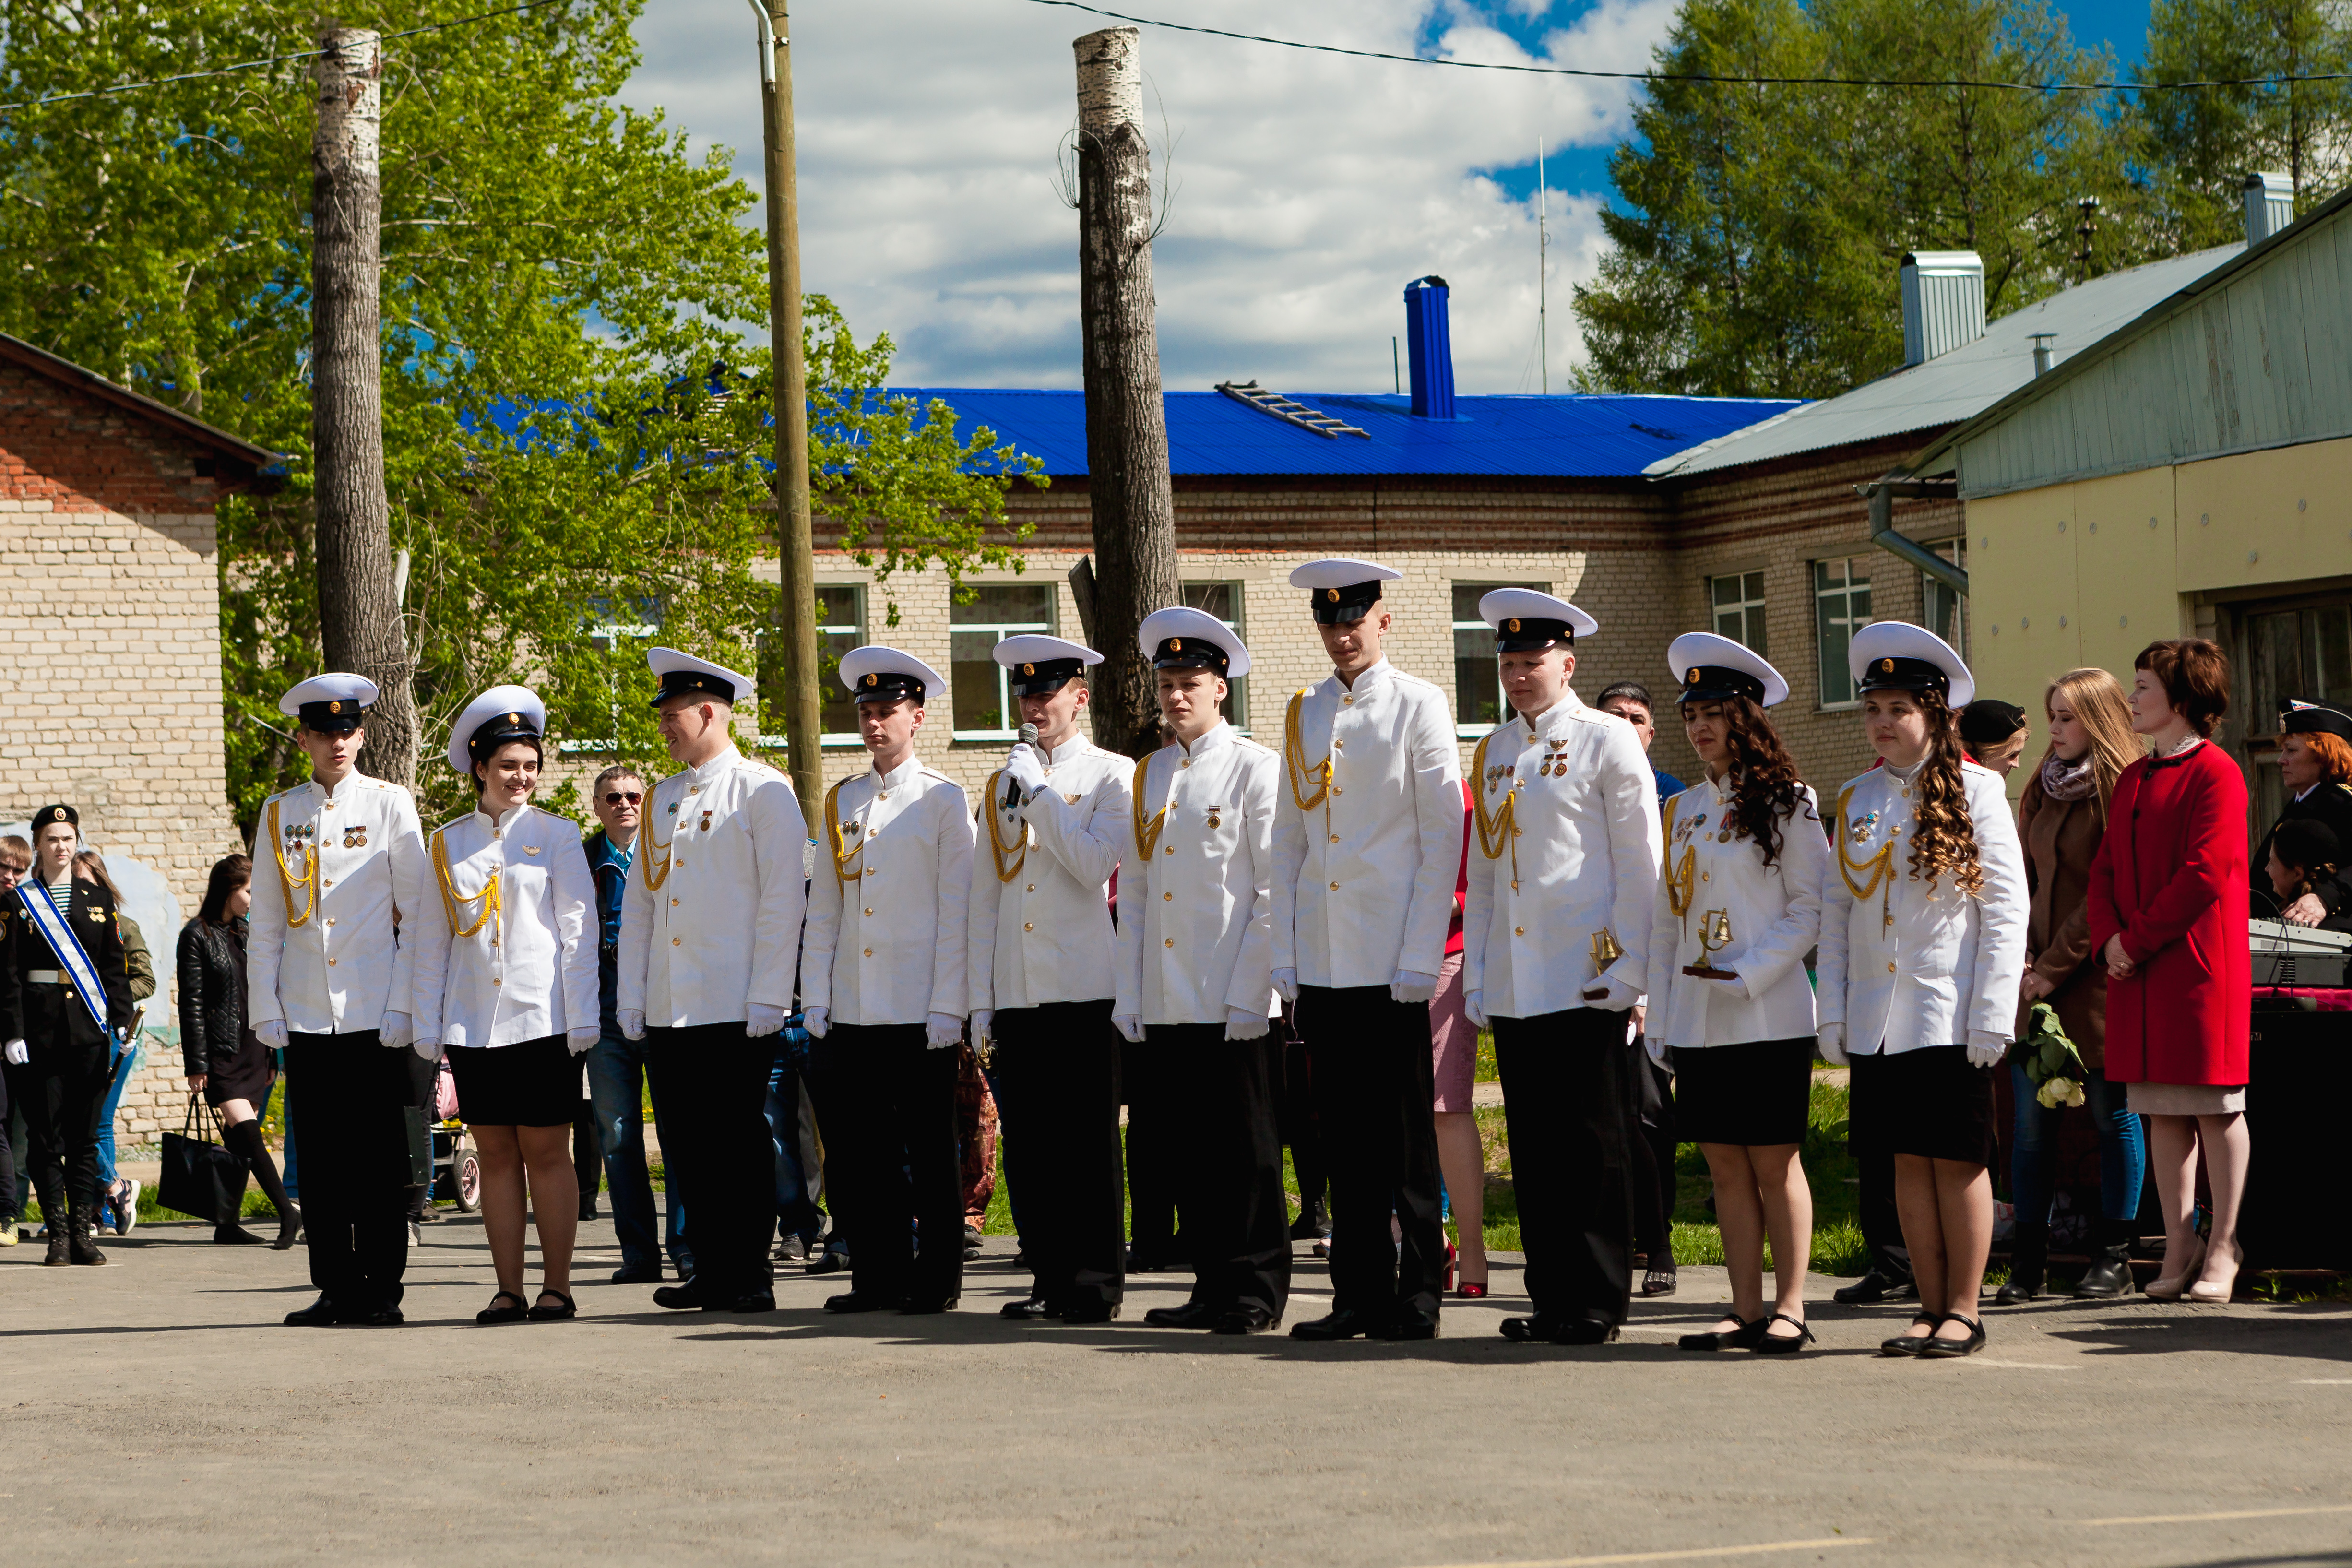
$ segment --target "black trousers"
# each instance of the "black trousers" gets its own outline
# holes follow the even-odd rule
[[[1051,1302],[1118,1303],[1123,1296],[1124,1264],[1122,1150],[1118,1121],[1121,1037],[1112,1025],[1110,999],[997,1011],[994,1016],[994,1066],[1005,1087],[999,1101],[1007,1182],[1021,1202],[1021,1243],[1030,1261],[1035,1296]]]
[[[1129,1044],[1121,1039],[1119,1081],[1128,1113],[1125,1154],[1131,1244],[1139,1259],[1160,1267],[1180,1257],[1177,1228],[1180,1181],[1188,1158],[1187,1130],[1173,1110],[1174,1097],[1182,1087],[1184,1064],[1171,1061],[1146,1044]]]
[[[1275,1085],[1281,1042],[1271,1034],[1245,1043],[1225,1040],[1223,1024],[1149,1026],[1145,1051],[1167,1070],[1169,1110],[1192,1134],[1192,1161],[1185,1212],[1185,1235],[1195,1275],[1192,1301],[1220,1310],[1255,1304],[1278,1320],[1286,1310],[1291,1270],[1287,1202],[1282,1181],[1282,1148],[1276,1119]]]
[[[1896,1201],[1893,1154],[1881,1149],[1861,1154],[1858,1159],[1858,1223],[1869,1252],[1871,1266],[1892,1280],[1909,1280],[1912,1272],[1908,1250],[1903,1234]]]
[[[1290,1152],[1291,1164],[1299,1194],[1302,1219],[1328,1231],[1328,1177],[1313,1098],[1311,1054],[1297,1034],[1294,1017],[1286,1017],[1275,1031],[1284,1037],[1278,1103],[1278,1120],[1282,1140]]]
[[[13,1226],[22,1212],[15,1153],[10,1135],[10,1124],[14,1119],[12,1088],[15,1076],[19,1069],[12,1066],[0,1067],[0,1222]]]
[[[1626,1075],[1633,1119],[1629,1144],[1636,1248],[1647,1256],[1647,1269],[1670,1273],[1676,1269],[1672,1251],[1671,1218],[1676,1196],[1675,1141],[1671,1069],[1650,1061],[1638,1034],[1634,1044],[1641,1059]]]
[[[300,1149],[300,1192],[310,1278],[315,1287],[336,1306],[352,1312],[398,1305],[409,1243],[405,1214],[409,1170],[404,1110],[414,1101],[410,1065],[421,1059],[410,1048],[386,1049],[372,1029],[328,1035],[290,1034],[286,1054],[291,1131]]]
[[[887,1300],[952,1300],[961,1295],[963,1211],[957,1136],[957,1050],[929,1050],[923,1024],[860,1026],[837,1025],[812,1046],[808,1079],[824,1150],[824,1183],[832,1213],[850,1248],[853,1290]],[[919,1229],[919,1257],[909,1235],[910,1223]],[[772,1150],[769,1152],[768,1189],[773,1188]],[[692,1232],[699,1257],[701,1232]]]
[[[1493,1024],[1526,1262],[1525,1285],[1538,1312],[1620,1324],[1630,1307],[1633,1217],[1629,1175],[1628,1075],[1635,1068],[1637,1050],[1627,1039],[1628,1014],[1581,1007],[1528,1018],[1495,1017]]]
[[[86,1045],[71,1042],[61,1028],[56,1040],[30,1041],[30,1059],[25,1066],[8,1068],[14,1095],[21,1100],[28,1146],[28,1180],[41,1205],[46,1225],[60,1226],[74,1203],[96,1205],[99,1195],[98,1136],[104,1099],[111,1082],[110,1047],[103,1041]]]
[[[776,1040],[747,1037],[740,1020],[677,1027],[649,1027],[646,1032],[646,1070],[662,1113],[663,1153],[670,1202],[688,1215],[696,1287],[707,1300],[728,1300],[773,1289],[770,1249],[776,1221],[774,1156],[763,1109]]]
[[[1359,1311],[1381,1321],[1407,1310],[1434,1316],[1441,1307],[1445,1241],[1440,1219],[1440,1176],[1433,1126],[1433,1047],[1427,1003],[1397,1004],[1384,985],[1340,988],[1301,986],[1297,1016],[1313,1058],[1312,1094],[1331,1188],[1333,1216],[1331,1268],[1335,1311]],[[1391,1244],[1391,1215],[1402,1230],[1402,1248]]]

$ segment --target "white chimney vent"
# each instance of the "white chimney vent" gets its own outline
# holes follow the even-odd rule
[[[1983,266],[1978,252],[1914,252],[1904,257],[1900,273],[1906,367],[1922,363],[1980,338],[1987,329]]]
[[[2242,184],[2245,238],[2250,247],[2260,243],[2294,221],[2293,180],[2286,174],[2257,173],[2245,174]]]

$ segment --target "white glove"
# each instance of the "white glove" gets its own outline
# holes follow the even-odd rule
[[[616,1020],[625,1038],[633,1042],[643,1041],[646,1037],[646,1014],[640,1010],[619,1010],[616,1015]]]
[[[1046,778],[1044,767],[1034,748],[1024,743],[1016,745],[1008,756],[1005,772],[1019,786],[1025,796],[1034,795],[1045,789]]]
[[[830,1031],[830,1012],[827,1006],[818,1005],[806,1007],[803,1013],[803,1026],[813,1038],[824,1038]]]
[[[4,1047],[0,1047],[0,1057],[9,1065],[23,1066],[27,1064],[29,1053],[26,1042],[21,1038],[8,1040]]]
[[[977,1009],[971,1016],[971,1027],[973,1039],[977,1043],[992,1041],[993,1009]]]
[[[414,1026],[412,1017],[405,1013],[389,1011],[383,1015],[379,1029],[380,1044],[386,1047],[396,1048],[410,1045],[414,1037]]]
[[[1845,1048],[1845,1026],[1841,1023],[1822,1024],[1817,1033],[1817,1047],[1822,1059],[1831,1067],[1846,1067],[1851,1059]]]
[[[1483,991],[1470,991],[1465,994],[1464,1001],[1465,1016],[1475,1028],[1485,1029],[1490,1026],[1489,1020],[1483,1006]]]
[[[1994,1032],[1972,1029],[1969,1033],[1966,1047],[1969,1066],[1981,1068],[1995,1067],[2004,1059],[2008,1051],[2008,1042],[2005,1037]]]
[[[1425,1004],[1433,1000],[1438,984],[1437,977],[1432,974],[1399,968],[1393,976],[1390,986],[1392,1001],[1399,1004]]]
[[[1145,1029],[1139,1015],[1120,1015],[1114,1017],[1113,1023],[1127,1042],[1140,1045],[1145,1040]]]
[[[601,1026],[584,1026],[570,1028],[567,1032],[567,1047],[570,1054],[576,1057],[584,1053],[597,1044],[602,1036]]]
[[[1297,971],[1294,968],[1277,968],[1271,971],[1270,979],[1272,988],[1285,1001],[1295,1005],[1298,998]]]
[[[1714,991],[1743,1002],[1752,999],[1745,980],[1735,973],[1731,979],[1705,978],[1702,983]]]
[[[1585,1005],[1601,1010],[1615,1012],[1626,1012],[1642,1000],[1642,993],[1630,984],[1612,976],[1603,975],[1599,983],[1608,991],[1604,997],[1587,999]]]
[[[1229,1041],[1247,1041],[1262,1038],[1268,1033],[1269,1018],[1253,1009],[1229,1006],[1224,1037]]]
[[[745,1025],[746,1037],[758,1038],[772,1036],[782,1028],[788,1016],[788,1009],[772,1005],[752,1003],[748,1005],[748,1016]]]
[[[1653,1063],[1663,1068],[1667,1064],[1670,1047],[1661,1037],[1644,1034],[1643,1037],[1646,1053]]]
[[[269,1048],[283,1049],[288,1047],[289,1038],[288,1026],[282,1019],[272,1019],[254,1025],[254,1033],[261,1044]]]
[[[963,1020],[957,1016],[933,1012],[927,1016],[927,1045],[929,1049],[943,1049],[960,1045],[963,1037]]]

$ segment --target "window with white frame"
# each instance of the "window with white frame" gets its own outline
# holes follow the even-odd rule
[[[1505,720],[1509,710],[1501,687],[1495,630],[1479,613],[1478,605],[1485,595],[1501,587],[1525,587],[1549,593],[1549,583],[1456,583],[1452,585],[1452,626],[1454,647],[1455,713],[1457,735],[1465,738],[1482,737]]]
[[[953,604],[950,608],[950,669],[954,737],[959,740],[1011,740],[1020,721],[1018,703],[1009,692],[1009,671],[992,658],[993,647],[1006,636],[1054,632],[1055,591],[1050,584],[980,584],[971,602]]]
[[[618,644],[627,641],[646,642],[657,635],[663,616],[661,600],[649,595],[620,597],[597,596],[589,601],[583,614],[583,633],[599,652],[610,653]],[[618,752],[619,716],[618,695],[611,696],[612,733],[605,739],[567,737],[559,744],[562,754],[614,753]]]
[[[1869,557],[1849,557],[1813,563],[1821,705],[1825,708],[1851,706],[1858,700],[1848,661],[1848,649],[1853,635],[1873,621]]]
[[[1184,582],[1180,588],[1181,603],[1213,616],[1246,644],[1243,617],[1244,588],[1239,582]],[[1221,710],[1227,722],[1239,731],[1248,731],[1247,677],[1228,680],[1228,694]]]
[[[1764,574],[1760,570],[1711,577],[1709,584],[1714,632],[1741,645],[1761,657],[1769,658],[1766,629]]]
[[[863,641],[865,588],[855,584],[817,586],[820,719],[822,745],[853,745],[861,743],[854,698],[838,681],[840,658]],[[784,748],[787,707],[782,636],[773,627],[761,629],[757,638],[760,716],[763,731],[758,742],[763,748]]]
[[[1948,584],[1923,572],[1921,578],[1924,625],[1955,649],[1964,660],[1968,658],[1966,627],[1967,597]],[[1933,552],[1966,571],[1965,540],[1957,538],[1927,545]]]

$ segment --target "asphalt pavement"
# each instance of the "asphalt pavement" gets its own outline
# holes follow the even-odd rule
[[[1104,1328],[1014,1325],[996,1314],[1024,1285],[1003,1240],[969,1269],[961,1310],[943,1317],[827,1317],[820,1303],[844,1282],[787,1271],[772,1315],[664,1312],[644,1287],[582,1286],[579,1321],[480,1330],[470,1320],[493,1289],[478,1222],[434,1225],[412,1262],[405,1328],[289,1330],[278,1319],[310,1299],[301,1254],[211,1247],[205,1227],[160,1224],[111,1242],[106,1268],[42,1269],[37,1245],[0,1252],[0,1339],[6,1342],[0,1563],[807,1563],[813,1564],[1360,1564],[1370,1568],[1640,1563],[2352,1564],[2352,1307],[2053,1302],[1990,1314],[1990,1348],[1972,1360],[1920,1364],[1872,1353],[1908,1311],[1836,1309],[1815,1279],[1817,1349],[1791,1360],[1679,1352],[1672,1342],[1727,1298],[1720,1269],[1685,1268],[1679,1296],[1640,1304],[1622,1342],[1591,1350],[1512,1346],[1496,1333],[1501,1317],[1526,1309],[1516,1266],[1498,1266],[1491,1301],[1447,1305],[1440,1341],[1410,1345],[1222,1339],[1141,1327],[1143,1309],[1181,1300],[1188,1281],[1170,1273],[1132,1281],[1125,1321]],[[1328,1277],[1300,1247],[1291,1321],[1326,1310]],[[588,1226],[582,1276],[599,1279],[616,1264],[609,1223]]]

